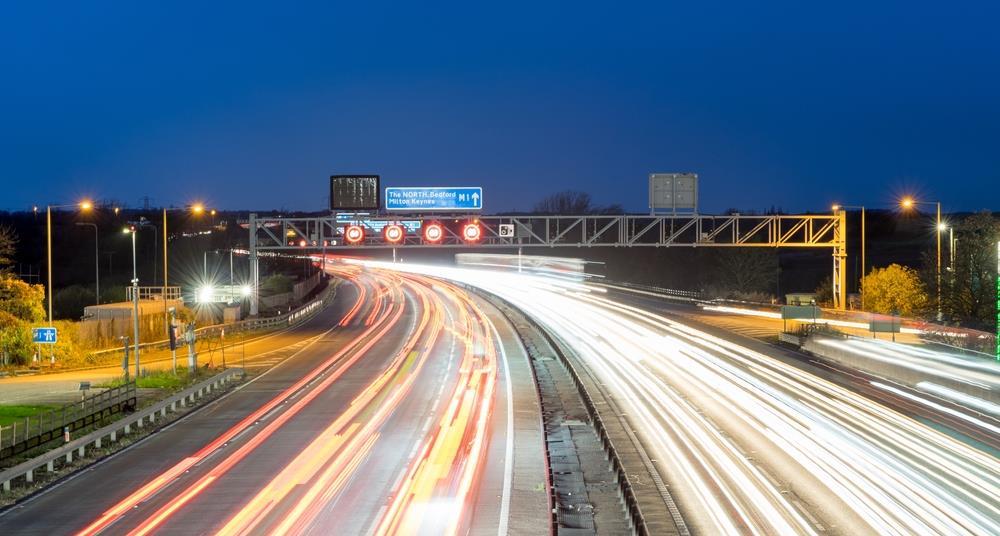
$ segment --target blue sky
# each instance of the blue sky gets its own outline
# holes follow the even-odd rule
[[[598,201],[643,211],[650,171],[695,171],[700,175],[703,210],[782,208],[788,211],[821,210],[833,201],[878,206],[908,192],[945,203],[945,210],[1000,209],[1000,8],[995,2],[770,2],[763,6],[732,2],[602,2],[402,3],[255,2],[38,2],[8,3],[0,16],[0,209],[16,209],[88,195],[137,205],[143,195],[157,203],[180,204],[198,198],[229,209],[322,209],[331,173],[379,173],[385,185],[483,185],[487,211],[526,209],[545,194],[568,188],[589,191]]]

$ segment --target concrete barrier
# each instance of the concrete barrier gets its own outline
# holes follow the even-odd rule
[[[0,493],[10,493],[16,484],[22,480],[27,484],[33,483],[36,477],[35,471],[44,466],[48,472],[54,472],[58,461],[62,460],[64,464],[71,464],[75,456],[84,457],[88,447],[101,448],[106,437],[112,443],[118,440],[119,434],[128,435],[134,426],[141,429],[146,421],[151,425],[158,419],[165,419],[168,412],[176,412],[178,401],[183,408],[186,401],[206,396],[235,380],[243,377],[244,371],[239,368],[232,368],[218,374],[151,406],[61,446],[6,470],[0,472]]]

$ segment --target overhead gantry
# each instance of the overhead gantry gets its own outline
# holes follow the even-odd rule
[[[846,308],[846,260],[847,256],[846,211],[838,210],[834,214],[780,215],[541,215],[481,216],[473,215],[336,215],[309,217],[261,217],[252,212],[248,220],[252,281],[255,289],[258,283],[257,259],[261,252],[273,251],[384,248],[491,248],[508,249],[572,247],[691,247],[830,248],[833,256],[833,294],[836,308]],[[250,314],[257,314],[255,292]]]

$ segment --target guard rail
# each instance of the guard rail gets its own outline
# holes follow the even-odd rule
[[[23,481],[27,485],[34,483],[36,471],[43,467],[50,473],[55,471],[57,461],[65,466],[73,462],[74,457],[84,457],[88,448],[101,449],[106,437],[111,444],[118,440],[119,431],[123,436],[130,434],[133,427],[140,429],[148,423],[152,425],[158,419],[166,419],[168,411],[174,413],[191,403],[221,388],[228,383],[244,376],[243,368],[231,368],[199,383],[151,406],[63,445],[6,470],[0,472],[0,494],[11,492],[15,484]]]

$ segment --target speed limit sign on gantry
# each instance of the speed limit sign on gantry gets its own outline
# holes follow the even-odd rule
[[[498,233],[499,237],[504,238],[513,238],[515,233],[514,224],[498,224]]]

